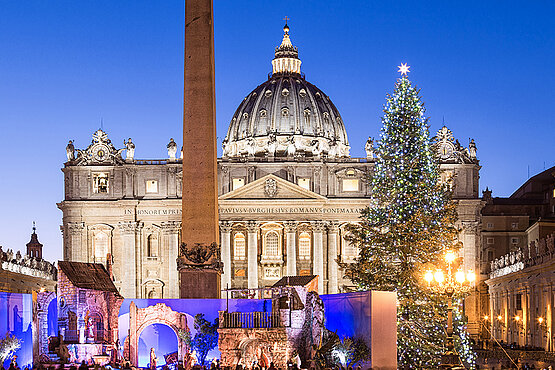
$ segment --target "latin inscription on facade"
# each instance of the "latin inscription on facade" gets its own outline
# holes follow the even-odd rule
[[[257,214],[311,214],[315,213],[332,214],[360,214],[363,209],[342,207],[332,208],[310,207],[228,207],[219,207],[219,214],[234,214],[238,213]],[[177,215],[181,215],[181,209],[173,208],[166,209],[137,209],[136,212],[137,216]],[[131,215],[135,214],[135,209],[126,209],[124,212],[125,215]]]
[[[220,214],[237,213],[266,214],[310,214],[314,213],[335,214],[360,214],[363,209],[353,208],[331,208],[309,207],[232,207],[228,208],[220,207],[219,210]]]

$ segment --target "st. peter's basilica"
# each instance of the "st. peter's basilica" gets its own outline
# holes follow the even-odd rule
[[[370,191],[366,181],[374,166],[372,139],[366,143],[366,158],[352,158],[345,125],[338,110],[326,94],[305,79],[296,47],[291,44],[289,28],[285,25],[282,43],[276,48],[270,76],[243,99],[232,118],[223,145],[223,155],[218,161],[218,183],[221,255],[224,266],[222,288],[255,288],[271,285],[285,275],[317,275],[319,293],[335,293],[350,290],[351,284],[337,263],[355,259],[358,251],[346,241],[346,224],[358,222],[360,210],[369,205]],[[57,205],[63,211],[64,260],[107,263],[109,257],[116,285],[124,297],[151,298],[179,298],[176,262],[180,240],[181,206],[181,161],[176,143],[170,139],[167,159],[135,159],[135,143],[129,139],[123,149],[116,148],[103,130],[94,132],[92,143],[85,149],[75,149],[72,141],[67,146],[68,159],[64,167],[65,199]],[[478,193],[479,165],[473,140],[465,149],[444,126],[436,135],[444,178],[453,178],[454,197],[457,201],[465,267],[478,271],[480,209],[483,205]],[[467,314],[479,307],[466,306]]]

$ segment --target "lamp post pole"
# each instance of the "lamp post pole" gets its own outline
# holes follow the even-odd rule
[[[453,297],[455,293],[464,293],[470,291],[475,281],[475,275],[473,271],[470,271],[466,274],[460,269],[453,273],[453,263],[456,259],[454,252],[448,251],[445,255],[445,260],[447,263],[447,270],[445,275],[444,270],[438,269],[434,272],[430,270],[426,272],[424,277],[428,284],[428,287],[434,292],[445,295],[448,301],[447,312],[447,329],[446,350],[442,357],[442,363],[440,367],[444,369],[449,369],[459,365],[459,356],[454,350],[453,327]]]

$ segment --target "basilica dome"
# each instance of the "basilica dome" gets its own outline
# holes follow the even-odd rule
[[[298,49],[292,45],[289,35],[289,28],[286,24],[282,44],[275,49],[275,57],[272,61],[273,70],[268,80],[261,84],[243,99],[232,118],[226,137],[223,142],[223,157],[231,158],[238,157],[269,157],[340,158],[349,157],[349,146],[346,131],[339,112],[327,95],[314,85],[306,81],[300,69],[301,61],[298,57]]]

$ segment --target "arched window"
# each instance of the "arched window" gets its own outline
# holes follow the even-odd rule
[[[308,259],[310,258],[311,250],[311,238],[309,233],[307,232],[302,232],[299,236],[299,258],[302,259]]]
[[[234,255],[235,259],[245,259],[246,252],[245,249],[246,244],[245,241],[245,236],[243,233],[239,232],[235,234],[234,239]]]
[[[105,232],[99,231],[94,234],[94,254],[95,262],[99,262],[103,263],[106,259],[108,252],[108,236]]]
[[[265,236],[265,256],[268,257],[279,257],[280,253],[279,252],[279,237],[276,231],[269,231]]]
[[[149,234],[147,238],[147,257],[157,257],[158,255],[158,238],[156,234]]]

